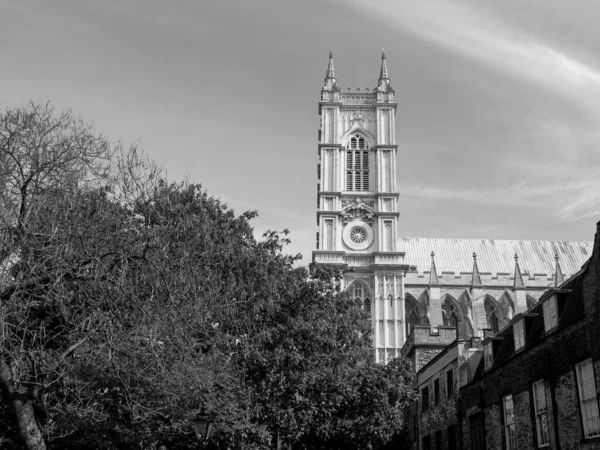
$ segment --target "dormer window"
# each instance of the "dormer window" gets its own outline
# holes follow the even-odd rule
[[[524,347],[525,343],[525,324],[523,319],[519,319],[513,326],[513,333],[514,339],[515,351],[517,351]]]
[[[346,190],[351,191],[369,191],[369,152],[367,144],[364,138],[358,134],[351,137],[347,145],[346,158]]]
[[[543,312],[543,316],[545,332],[547,332],[553,329],[557,326],[558,322],[558,316],[557,301],[556,294],[544,301],[542,306]]]
[[[492,341],[488,341],[484,346],[484,367],[486,370],[492,367],[494,360],[493,349],[492,345],[493,345]]]

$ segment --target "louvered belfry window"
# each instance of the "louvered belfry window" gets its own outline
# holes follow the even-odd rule
[[[347,145],[346,158],[346,190],[351,191],[369,191],[369,153],[367,144],[364,138],[359,135],[353,135]]]

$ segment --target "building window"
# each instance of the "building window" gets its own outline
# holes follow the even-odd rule
[[[484,367],[486,370],[492,367],[494,361],[493,358],[493,353],[492,342],[489,342],[484,345]]]
[[[351,294],[352,298],[357,299],[362,299],[366,294],[366,290],[364,286],[361,282],[357,281],[352,286]]]
[[[348,142],[346,154],[346,190],[351,191],[369,191],[369,151],[365,139],[359,135],[351,136],[350,142]]]
[[[493,302],[486,298],[484,305],[488,327],[495,335],[499,330],[499,316],[498,311],[496,306]]]
[[[455,304],[450,299],[446,298],[443,303],[442,307],[443,325],[446,326],[457,327],[459,315]]]
[[[435,380],[434,381],[434,403],[436,406],[439,405],[440,399],[440,387],[439,378]]]
[[[513,403],[513,399],[512,395],[508,395],[503,398],[504,420],[504,426],[506,445],[506,450],[511,450],[516,449],[516,433],[514,412]]]
[[[435,432],[435,450],[442,450],[442,434],[441,430],[439,430]]]
[[[423,450],[431,450],[431,438],[428,434],[428,436],[425,436],[422,438]]]
[[[456,426],[454,425],[450,425],[447,430],[448,440],[448,450],[455,450],[457,449],[456,430]]]
[[[421,395],[422,411],[423,412],[427,411],[429,408],[429,389],[428,387],[424,387],[421,391]]]
[[[371,314],[371,302],[368,296],[368,292],[364,284],[359,281],[357,281],[352,284],[348,290],[351,298],[360,301],[362,305],[364,310],[370,314]]]
[[[333,219],[325,219],[324,238],[324,250],[334,250],[334,228]]]
[[[542,379],[532,384],[533,391],[535,419],[535,423],[537,435],[537,439],[538,447],[548,445],[549,443],[548,414],[548,410],[546,400],[546,396],[545,381]]]
[[[471,450],[485,450],[484,421],[484,415],[480,412],[469,417],[469,421],[471,438]]]
[[[392,221],[384,221],[383,245],[384,251],[393,251],[393,232]]]
[[[413,417],[413,436],[414,440],[416,440],[418,436],[418,416],[416,413]]]
[[[520,350],[525,344],[525,327],[524,320],[522,319],[516,322],[513,327],[513,331],[515,350],[516,351]]]
[[[556,294],[545,301],[542,306],[543,311],[544,325],[545,331],[547,332],[551,330],[557,326],[558,322],[558,315],[557,311]]]
[[[449,399],[453,397],[454,393],[454,383],[453,370],[451,369],[446,372],[446,384],[447,398]]]
[[[600,436],[600,419],[593,368],[591,358],[576,365],[576,372],[579,395],[581,415],[583,424],[584,434],[586,438]]]
[[[405,301],[405,306],[406,310],[405,314],[406,332],[406,336],[408,336],[412,330],[414,326],[423,325],[423,320],[419,312],[417,305],[415,301],[408,297],[407,297]]]

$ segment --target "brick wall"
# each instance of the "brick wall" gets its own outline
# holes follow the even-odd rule
[[[510,393],[513,397],[516,426],[517,448],[538,448],[532,384],[541,379],[545,380],[550,445],[546,447],[550,450],[583,450],[600,449],[600,438],[584,439],[575,369],[576,364],[591,357],[593,361],[597,395],[600,396],[600,232],[596,236],[592,257],[583,274],[567,283],[572,294],[567,303],[574,311],[565,324],[550,332],[544,332],[524,350],[515,353],[513,348],[507,359],[501,359],[491,370],[481,373],[475,380],[461,389],[461,407],[459,413],[462,423],[464,449],[470,449],[472,437],[468,417],[480,408],[485,414],[486,439],[487,450],[507,448],[503,434],[503,397]],[[505,338],[504,342],[512,342],[512,333],[501,332]],[[540,319],[542,313],[541,308],[537,312]],[[539,319],[536,326],[543,326]]]

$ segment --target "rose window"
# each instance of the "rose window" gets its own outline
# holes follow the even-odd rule
[[[351,241],[357,244],[359,244],[363,242],[367,239],[367,233],[365,229],[361,227],[357,226],[358,227],[353,227],[350,231],[350,236]]]

